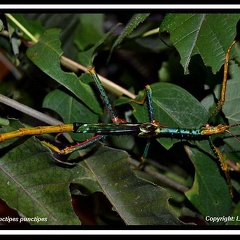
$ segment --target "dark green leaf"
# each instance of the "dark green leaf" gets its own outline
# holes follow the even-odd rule
[[[195,171],[195,176],[194,183],[191,189],[185,193],[187,197],[191,202],[200,212],[204,217],[211,216],[218,217],[230,215],[232,201],[229,193],[229,189],[227,184],[219,169],[220,169],[219,164],[214,161],[214,160],[204,153],[193,147],[186,147],[186,150],[191,160],[194,165]],[[200,143],[210,150],[208,141],[204,142],[206,143]],[[209,224],[225,224],[221,221],[219,222],[209,222]]]
[[[220,164],[214,162],[215,155],[212,153],[213,157],[210,159],[207,153],[212,151],[208,141],[203,142],[196,139],[199,149],[186,148],[195,168],[195,181],[192,190],[187,195],[189,199],[203,215],[221,215],[224,210],[228,215],[231,205],[229,190],[225,180],[219,171]],[[197,129],[201,126],[207,124],[208,115],[205,109],[194,97],[184,90],[179,87],[178,86],[166,83],[152,84],[153,96],[154,112],[156,120],[164,119],[164,121],[160,120],[160,123],[173,127],[188,128]],[[142,110],[134,103],[135,115],[139,121],[148,121],[147,109]],[[212,191],[212,184],[219,185],[219,190]],[[206,199],[206,195],[199,193],[199,188],[203,192],[209,193],[209,195]],[[161,142],[162,139],[159,141],[167,148],[172,145],[164,145],[167,142]],[[175,143],[174,142],[169,135],[170,139],[165,139],[171,143]],[[222,193],[227,199],[222,200]],[[223,203],[225,203],[225,211],[223,208]],[[211,181],[211,185],[207,183]],[[220,186],[218,182],[222,182]],[[211,203],[209,199],[212,199]]]
[[[43,103],[43,107],[46,108],[53,110],[57,113],[62,117],[64,123],[72,123],[76,122],[91,123],[97,123],[98,119],[98,116],[91,111],[83,104],[74,97],[69,95],[62,91],[58,89],[56,89],[48,94],[45,98]],[[91,134],[69,134],[77,141],[83,141],[93,135]]]
[[[238,202],[238,203],[235,207],[235,208],[231,217],[231,220],[228,221],[228,225],[240,225],[240,202]]]
[[[0,20],[0,34],[4,29],[4,28],[2,20]]]
[[[61,68],[59,59],[62,54],[62,51],[60,47],[61,43],[58,36],[59,36],[60,29],[49,29],[42,35],[38,43],[31,47],[27,50],[27,54],[33,63],[37,65],[40,69],[69,90],[73,93],[88,106],[92,110],[97,113],[101,113],[101,109],[98,102],[95,97],[92,88],[81,80],[83,76],[79,79],[74,73],[64,72]],[[88,75],[89,79],[91,77]]]
[[[174,211],[170,206],[168,202],[170,197],[167,191],[158,186],[137,177],[127,161],[129,156],[126,152],[105,147],[101,147],[85,161],[95,177],[82,165],[78,165],[72,168],[64,168],[56,165],[49,150],[45,147],[35,138],[30,139],[14,140],[1,144],[1,183],[1,198],[5,200],[9,206],[19,211],[21,215],[30,218],[34,217],[47,218],[47,222],[30,222],[30,224],[62,224],[66,225],[73,224],[80,224],[72,209],[69,188],[70,183],[79,184],[87,188],[91,192],[101,190],[96,183],[96,180],[100,185],[101,189],[105,194],[126,224],[137,225],[135,224],[157,225],[177,225],[181,224]],[[1,129],[6,132],[12,130],[17,127],[21,127],[17,121],[11,122],[12,127]]]
[[[79,52],[78,57],[79,62],[84,65],[87,66],[92,66],[93,64],[94,58],[96,55],[96,51],[99,46],[106,42],[107,39],[111,34],[114,29],[114,28],[106,34],[102,36],[103,37],[98,40],[99,39],[95,39],[94,43],[95,43],[92,47],[85,51],[83,51]],[[97,40],[99,41],[96,41]]]
[[[208,115],[204,107],[190,94],[185,90],[175,85],[168,83],[156,83],[151,85],[153,93],[152,99],[155,119],[165,126],[185,128],[191,128],[196,129],[207,123]],[[149,121],[148,117],[148,113],[147,109],[146,104],[143,106],[133,103],[134,113],[135,116],[139,122],[144,122]],[[161,138],[163,139],[159,140],[167,149],[171,147],[175,140]]]
[[[225,115],[228,120],[230,125],[233,124],[239,124],[240,122],[240,107],[239,103],[240,99],[240,95],[239,91],[240,87],[240,70],[238,65],[232,62],[231,61],[230,68],[230,72],[231,78],[227,81],[226,100],[224,104],[222,109]],[[240,146],[239,141],[227,133],[226,133],[225,137],[226,135],[225,141],[232,149],[240,151]],[[240,127],[238,126],[233,128],[229,129],[234,135],[239,136],[240,134]]]
[[[45,28],[42,26],[40,22],[36,21],[26,20],[28,19],[24,18],[22,14],[11,14],[17,21],[20,24],[25,28],[37,39],[39,38],[41,34],[45,31]],[[18,28],[15,23],[10,20],[12,19],[7,19],[14,28]],[[31,40],[28,35],[27,35],[23,32],[22,31],[24,39],[28,40],[32,41]]]
[[[118,37],[115,41],[112,47],[111,51],[119,45],[133,30],[149,16],[149,13],[144,13],[146,14],[137,14],[133,15],[133,16],[127,25],[124,29],[123,31]]]
[[[240,14],[224,14],[220,13],[214,14],[205,14],[194,13],[190,14],[167,14],[162,23],[160,27],[160,32],[167,31],[170,33],[170,38],[173,44],[177,49],[181,57],[181,63],[184,69],[184,73],[188,73],[188,67],[192,56],[196,54],[200,54],[202,58],[205,65],[212,67],[213,74],[217,72],[223,64],[225,59],[225,54],[232,41],[233,41],[236,35],[236,27],[237,23],[240,18]]]
[[[52,225],[81,224],[72,207],[69,186],[72,180],[78,176],[78,174],[86,175],[85,169],[79,166],[75,168],[63,168],[56,165],[50,151],[45,147],[35,138],[29,138],[31,139],[13,140],[2,143],[0,151],[1,156],[0,167],[1,190],[0,197],[12,208],[17,210],[22,217],[31,218],[42,218],[46,220],[35,221],[30,219],[28,222],[34,225]],[[0,131],[9,131],[21,126],[18,122],[13,122],[11,127],[6,127]]]
[[[115,211],[117,211],[120,216],[127,225],[177,225],[181,224],[173,210],[170,206],[168,201],[170,197],[167,191],[158,186],[137,177],[134,172],[130,167],[127,161],[129,155],[123,151],[113,149],[106,147],[100,147],[95,153],[95,154],[86,160],[88,166],[93,172],[103,191],[112,204]]]
[[[187,86],[195,96],[202,97],[222,80],[221,72],[216,72],[223,66],[226,51],[236,34],[236,25],[240,14],[163,14],[159,13],[144,22],[148,14],[135,14],[118,38],[112,30],[103,35],[102,28],[107,23],[103,16],[115,27],[119,24],[111,19],[112,14],[97,16],[98,21],[94,23],[94,15],[83,14],[66,14],[62,19],[56,14],[36,14],[34,19],[45,19],[44,24],[48,29],[34,47],[30,48],[28,53],[33,62],[43,71],[62,85],[61,90],[55,90],[46,97],[44,106],[56,111],[66,123],[76,121],[96,122],[97,114],[101,113],[100,104],[90,85],[93,81],[87,73],[78,78],[75,74],[62,71],[59,59],[64,51],[70,59],[75,60],[79,53],[74,46],[81,50],[80,61],[85,66],[94,64],[109,77],[132,89],[132,93],[151,80],[153,92],[153,104],[155,117],[161,124],[171,127],[198,129],[208,121],[208,112],[215,104],[212,95],[202,102],[206,109],[192,96],[185,90],[172,84],[156,83],[158,74],[163,75],[158,69],[168,66],[166,79]],[[85,156],[86,160],[71,168],[65,168],[55,165],[56,161],[37,139],[24,137],[3,142],[0,145],[1,160],[0,175],[2,184],[0,197],[23,216],[34,216],[32,209],[40,216],[45,216],[48,210],[50,224],[81,224],[72,209],[69,185],[73,195],[84,195],[98,191],[103,192],[115,210],[126,224],[149,224],[154,225],[181,224],[177,216],[184,216],[182,209],[188,208],[196,221],[196,215],[210,224],[217,224],[207,220],[206,216],[237,216],[239,211],[239,188],[238,173],[230,171],[235,196],[232,202],[225,177],[218,160],[211,148],[208,140],[183,138],[181,142],[169,135],[169,138],[158,139],[165,148],[158,148],[150,147],[148,164],[157,174],[159,170],[166,176],[171,176],[176,182],[168,192],[160,187],[163,183],[148,173],[132,171],[128,163],[129,156],[126,152],[106,147],[81,150],[81,160]],[[213,119],[214,124],[221,122],[225,124],[239,123],[239,70],[236,64],[231,64],[231,78],[228,82],[227,94],[222,114]],[[210,137],[230,163],[239,162],[239,140],[227,133]],[[132,156],[142,153],[142,141],[133,136],[107,137],[105,142],[114,146],[116,137],[120,143],[118,147],[128,149]],[[144,122],[149,120],[147,108],[133,103],[134,113],[138,121]],[[25,76],[22,82],[11,84],[11,89],[7,88],[7,94],[14,97],[19,93],[18,86],[29,86]],[[25,72],[38,80],[39,73],[30,73],[24,64],[25,48],[20,47],[19,61]],[[122,118],[125,110],[121,104],[131,102],[124,97],[113,101],[120,104],[116,109]],[[178,182],[191,187],[186,196],[175,189]],[[106,67],[108,49],[120,48]],[[79,152],[75,152],[68,156],[60,156],[74,162],[79,160]],[[1,131],[9,131],[22,126],[11,121],[11,127],[2,128]],[[4,115],[12,116],[12,112],[7,108],[1,107]],[[234,134],[239,136],[239,126],[228,129]],[[161,38],[155,32],[160,24],[160,33],[168,31],[170,35],[162,33]],[[13,49],[4,47],[5,51],[11,55]],[[219,99],[219,85],[214,92]],[[188,156],[181,149],[185,143]],[[32,24],[26,22],[25,27],[30,30]],[[124,16],[113,16],[120,22]],[[16,34],[17,46],[19,42],[24,43]],[[21,193],[14,203],[16,192]],[[171,40],[176,49],[169,47]],[[189,75],[183,74],[182,65],[186,74],[190,68]],[[50,89],[47,82],[44,91]],[[0,40],[9,41],[2,35]],[[83,141],[87,136],[79,135]],[[133,140],[130,148],[128,139]],[[234,48],[230,56],[235,56]],[[55,200],[65,200],[64,204]],[[223,218],[219,224],[226,223]],[[35,95],[31,101],[35,104]],[[175,49],[180,53],[177,57]],[[58,27],[62,30],[51,29]],[[36,36],[34,28],[32,33]],[[153,26],[155,30],[150,32]],[[37,106],[41,105],[38,100]],[[229,225],[234,223],[229,221]]]
[[[75,34],[75,43],[78,48],[80,51],[84,51],[96,44],[103,36],[103,25],[104,15],[102,14],[82,14],[78,17],[80,18],[80,23],[77,28]]]

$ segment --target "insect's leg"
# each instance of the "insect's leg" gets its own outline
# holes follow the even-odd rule
[[[144,166],[148,153],[151,141],[150,143],[150,139],[147,139],[147,141],[143,154],[141,158],[141,161],[138,167],[140,169]]]
[[[212,146],[213,150],[217,157],[220,162],[221,169],[223,170],[226,178],[229,189],[229,191],[232,198],[233,196],[233,192],[232,188],[231,179],[229,174],[229,170],[227,162],[221,151],[215,146],[210,138],[209,138],[211,146]]]
[[[145,90],[146,88],[147,98],[146,98],[148,109],[148,113],[150,122],[154,122],[155,120],[154,116],[154,112],[152,98],[152,90],[150,86],[148,85],[146,85]]]
[[[142,157],[141,157],[139,165],[135,167],[137,168],[134,169],[138,170],[142,170],[145,164],[147,157],[150,145],[150,139],[147,139],[147,142],[145,147],[144,150]]]
[[[154,115],[152,99],[152,91],[150,86],[146,84],[145,89],[144,95],[142,99],[138,101],[134,100],[130,100],[133,102],[138,103],[136,104],[143,105],[147,100],[148,113],[150,122],[154,121]]]
[[[152,99],[152,90],[150,86],[151,85],[146,85],[145,88],[145,94],[142,100],[138,101],[132,100],[134,102],[138,104],[144,104],[145,101],[147,101],[147,105],[149,120],[150,122],[157,125],[157,126],[168,127],[164,125],[157,121],[154,116],[154,111]]]
[[[137,104],[142,105],[145,103],[147,96],[146,86],[145,88],[144,95],[141,100],[138,100],[138,101],[134,99],[131,99],[131,102],[133,102]]]
[[[229,67],[230,53],[233,46],[235,45],[236,41],[235,39],[231,44],[227,50],[225,58],[224,71],[222,85],[220,99],[218,101],[217,105],[210,115],[209,121],[211,118],[217,115],[221,110],[223,105],[225,101],[225,97],[227,84],[228,73]]]
[[[163,127],[167,127],[156,120],[154,116],[154,111],[152,97],[152,90],[150,86],[151,85],[146,85],[145,88],[145,94],[142,100],[140,101],[139,102],[134,100],[134,102],[138,104],[142,104],[146,101],[147,101],[147,105],[149,120],[152,124]],[[141,159],[140,166],[139,164],[138,169],[141,169],[145,163],[148,153],[150,145],[150,139],[148,139],[142,156]]]
[[[73,145],[65,147],[64,149],[60,149],[54,145],[45,141],[42,141],[43,145],[47,146],[49,148],[55,152],[62,155],[66,155],[73,152],[84,148],[104,138],[106,136],[104,135],[95,135],[94,137],[90,138],[83,142],[79,142]]]
[[[120,119],[117,115],[116,111],[107,94],[98,76],[95,71],[94,67],[88,67],[88,70],[90,74],[94,80],[100,93],[101,99],[102,97],[103,102],[105,105],[107,111],[111,118],[113,123],[122,123],[127,122],[123,119]]]

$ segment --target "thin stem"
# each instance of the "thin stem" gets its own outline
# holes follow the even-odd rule
[[[55,125],[62,124],[62,122],[51,117],[36,110],[18,102],[5,96],[1,94],[0,95],[0,102],[13,108],[28,115],[40,120],[46,123],[51,125]]]
[[[143,34],[142,36],[145,37],[156,34],[160,33],[159,32],[159,28],[154,28],[156,29],[153,29]]]
[[[18,26],[20,30],[21,28],[21,31],[25,33],[34,43],[37,43],[38,41],[39,40],[35,38],[25,27],[21,24],[10,14],[7,14],[6,12],[5,16],[9,18],[15,25],[16,23],[17,28]]]
[[[104,77],[98,74],[98,76],[101,81],[103,85],[106,90],[111,92],[117,96],[125,95],[132,99],[136,99],[136,95],[116,84]],[[61,56],[60,60],[62,65],[75,72],[77,72],[79,69],[85,72],[89,72],[88,71],[87,67],[84,66],[64,56]]]
[[[153,170],[149,167],[148,166],[144,166],[144,172],[145,172],[154,177],[158,179],[163,183],[179,191],[184,193],[185,192],[190,189],[184,185],[181,184],[161,174],[160,173]],[[136,160],[132,158],[128,158],[129,163],[132,165],[137,168],[139,166],[139,162]]]

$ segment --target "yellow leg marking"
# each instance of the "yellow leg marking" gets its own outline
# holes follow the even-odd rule
[[[50,143],[45,141],[41,141],[41,143],[53,151],[57,153],[62,155],[66,155],[72,152],[71,149],[70,149],[67,147],[63,149],[60,149],[54,145]]]
[[[233,197],[233,193],[232,188],[231,179],[229,173],[229,169],[225,158],[222,153],[218,148],[213,145],[214,150],[216,154],[217,155],[220,162],[221,169],[224,171],[226,177],[227,183],[228,184],[231,197]]]
[[[236,41],[235,39],[231,44],[227,50],[225,60],[224,68],[224,72],[222,84],[221,95],[216,107],[211,114],[210,117],[212,117],[218,114],[218,113],[222,108],[223,105],[225,101],[225,97],[227,84],[228,70],[229,63],[230,57],[230,52],[233,46],[235,45]]]
[[[57,147],[50,143],[45,141],[41,141],[41,143],[55,152],[61,154],[61,150]]]
[[[146,92],[145,93],[142,99],[138,101],[134,99],[131,99],[131,102],[133,102],[137,104],[142,105],[145,103],[147,95]]]

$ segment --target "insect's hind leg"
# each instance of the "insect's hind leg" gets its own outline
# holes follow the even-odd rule
[[[228,165],[226,160],[222,153],[214,144],[210,138],[209,141],[210,139],[210,144],[215,154],[220,162],[220,166],[225,175],[231,197],[233,197],[233,191],[231,182],[231,178],[230,178]]]
[[[212,112],[211,113],[208,122],[210,122],[214,116],[216,116],[221,110],[223,105],[224,105],[226,93],[227,84],[228,74],[229,68],[230,54],[232,47],[236,44],[237,40],[235,38],[228,48],[226,52],[225,58],[224,69],[222,84],[221,88],[220,99],[218,101],[216,106]]]

